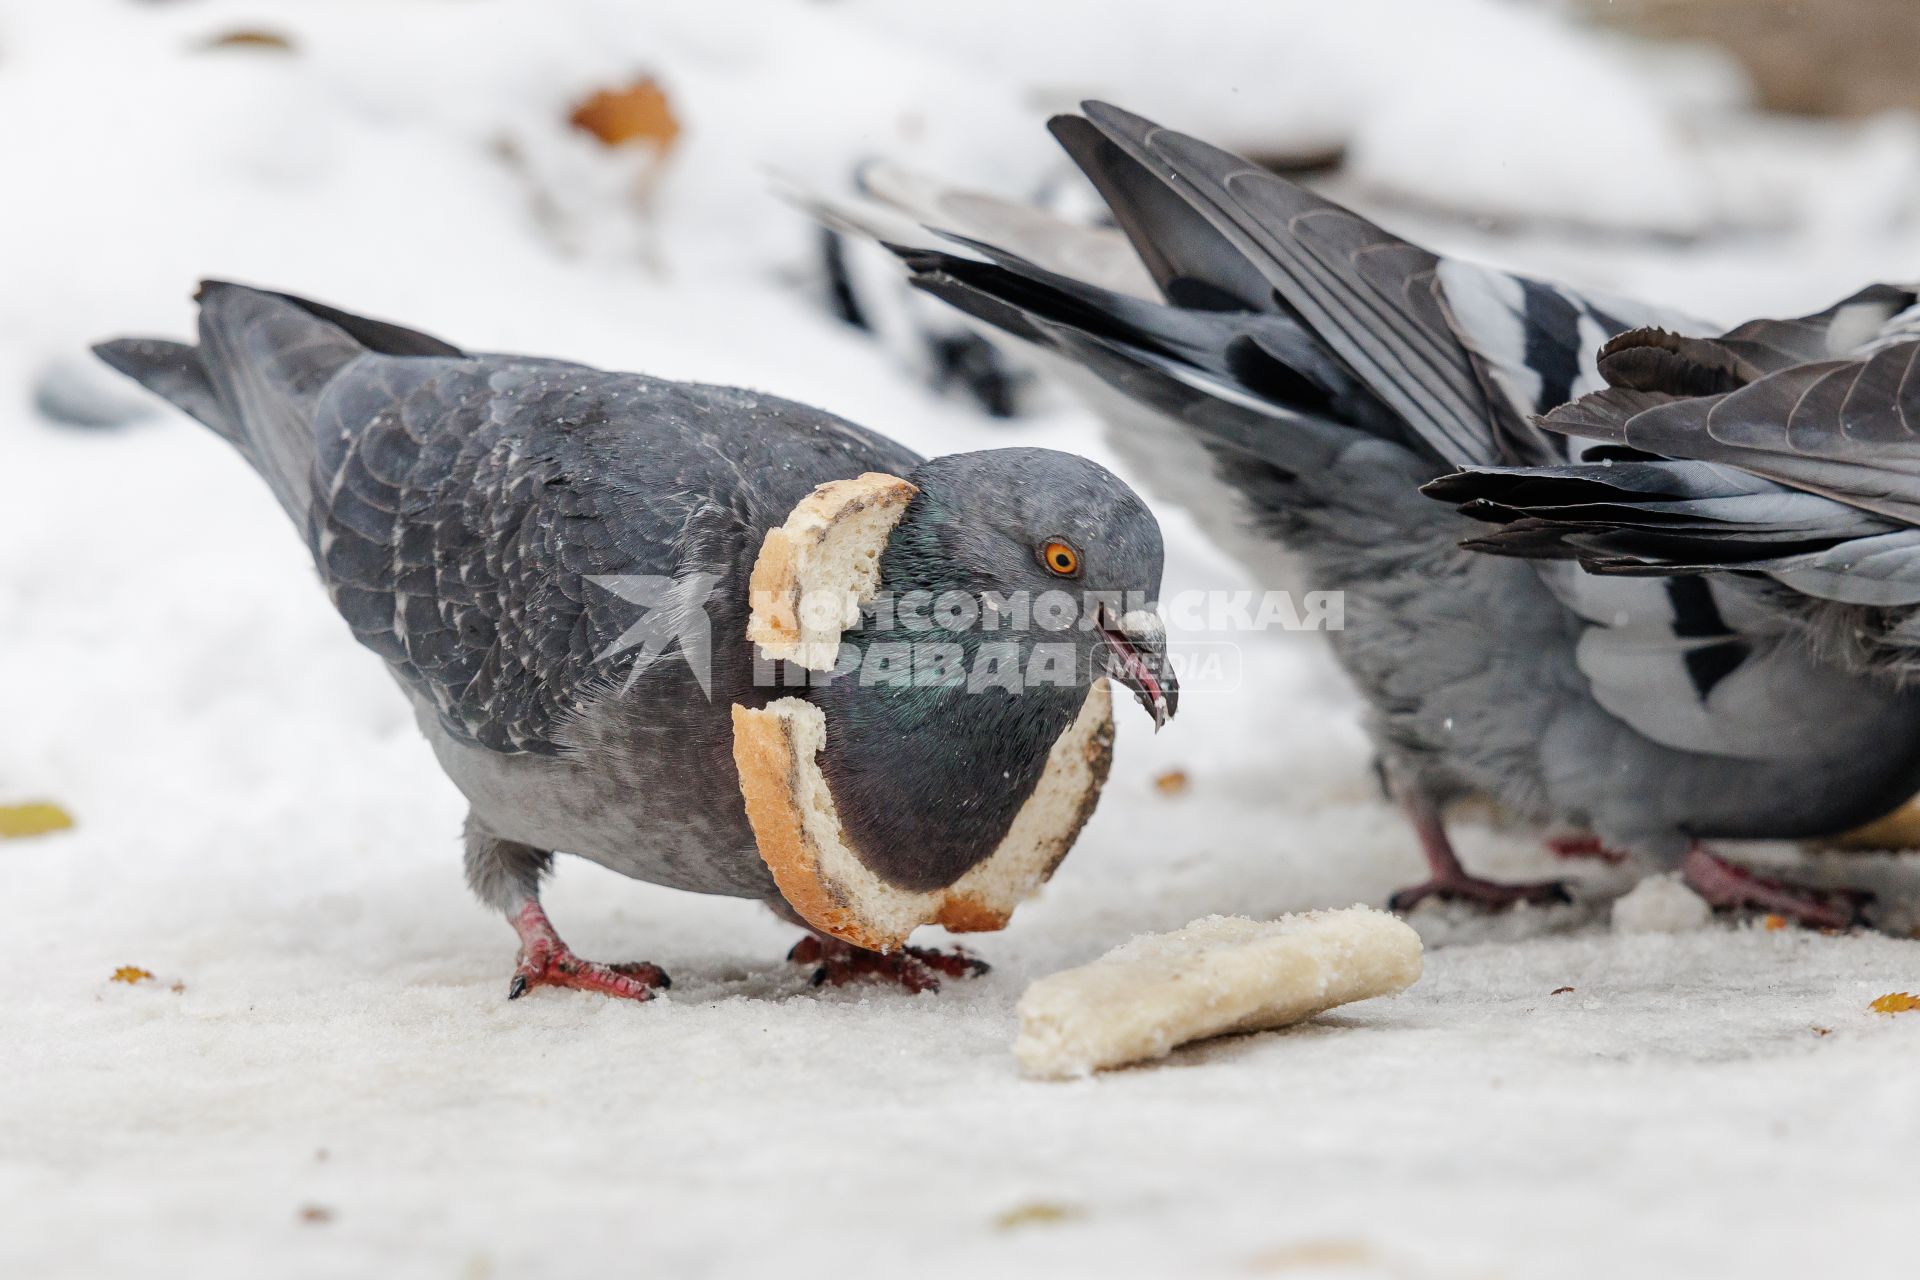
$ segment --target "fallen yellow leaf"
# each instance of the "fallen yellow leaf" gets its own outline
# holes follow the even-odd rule
[[[1083,1211],[1075,1207],[1054,1202],[1037,1201],[1014,1207],[998,1215],[994,1224],[998,1230],[1007,1231],[1029,1226],[1058,1224],[1082,1217]]]
[[[250,49],[274,52],[293,52],[295,48],[293,41],[286,35],[274,31],[247,29],[237,29],[210,38],[201,45],[202,50],[235,49]]]
[[[155,976],[151,971],[137,966],[125,965],[116,969],[111,976],[111,981],[133,985],[143,981],[153,980]]]
[[[1190,787],[1190,780],[1186,771],[1179,769],[1171,769],[1156,775],[1153,781],[1158,791],[1165,795],[1171,796],[1183,794]]]
[[[1873,1001],[1870,1006],[1873,1012],[1887,1015],[1909,1012],[1920,1011],[1920,998],[1910,993],[1899,992],[1884,995]]]
[[[1325,1239],[1303,1241],[1270,1250],[1249,1259],[1249,1267],[1256,1272],[1281,1272],[1295,1270],[1317,1271],[1378,1266],[1381,1259],[1367,1243],[1359,1240]]]
[[[11,806],[0,805],[0,838],[23,838],[41,835],[72,828],[75,824],[71,815],[58,805],[47,803],[31,803]]]
[[[576,106],[568,119],[573,126],[591,133],[607,146],[619,146],[636,143],[650,143],[663,154],[671,149],[679,134],[681,126],[663,89],[653,78],[646,77],[625,88],[597,91]]]
[[[1778,931],[1786,929],[1789,922],[1785,917],[1777,914],[1769,914],[1763,918],[1762,923],[1765,929],[1769,931]]]

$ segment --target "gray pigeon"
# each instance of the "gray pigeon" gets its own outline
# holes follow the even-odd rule
[[[959,929],[999,927],[1016,895],[1053,870],[1096,800],[1110,738],[1104,670],[1130,685],[1159,725],[1178,697],[1151,609],[1106,604],[1157,600],[1163,553],[1156,521],[1124,483],[1086,459],[1032,448],[922,459],[880,435],[809,407],[751,392],[606,372],[546,358],[468,354],[433,337],[285,295],[211,282],[200,290],[199,346],[137,338],[102,344],[98,355],[229,439],[261,474],[305,536],[327,591],[359,641],[386,660],[446,772],[470,801],[465,864],[473,891],[512,922],[522,946],[511,995],[545,984],[644,1000],[667,979],[656,966],[590,964],[566,948],[540,907],[539,883],[561,850],[630,876],[690,891],[758,899],[816,932],[795,949],[821,980],[875,973],[919,991],[982,966],[962,955],[901,946],[912,925],[935,919]],[[774,662],[747,640],[749,625],[779,627],[781,598],[765,603],[759,573],[803,563],[806,533],[880,528],[883,544],[854,544],[852,562],[870,581],[829,671]],[[1053,631],[970,625],[964,607],[1063,591],[1090,602],[1074,623]],[[905,634],[878,612],[885,601],[934,600]]]
[[[1557,884],[1494,884],[1464,872],[1443,829],[1443,806],[1462,794],[1484,794],[1518,815],[1591,833],[1572,843],[1676,861],[1717,904],[1780,910],[1823,925],[1849,923],[1858,904],[1755,878],[1700,847],[1702,839],[1809,837],[1850,828],[1895,808],[1920,786],[1920,699],[1818,661],[1801,631],[1755,603],[1741,584],[1703,577],[1599,578],[1561,561],[1514,562],[1461,550],[1473,523],[1420,494],[1421,485],[1464,466],[1549,466],[1569,460],[1562,437],[1537,428],[1532,419],[1600,386],[1594,356],[1608,337],[1645,324],[1707,333],[1687,318],[1435,255],[1250,162],[1102,103],[1052,121],[1052,131],[1102,194],[1159,291],[1150,300],[1038,264],[1061,261],[1061,230],[1029,238],[1044,255],[953,236],[953,251],[900,246],[915,283],[988,325],[1047,353],[1092,400],[1158,496],[1181,503],[1269,582],[1343,590],[1346,627],[1331,638],[1362,698],[1387,782],[1417,833],[1431,867],[1430,880],[1395,897],[1401,907],[1433,895],[1496,905],[1557,897]]]

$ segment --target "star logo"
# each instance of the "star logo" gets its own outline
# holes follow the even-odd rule
[[[635,680],[676,647],[694,674],[704,694],[711,700],[711,624],[704,605],[721,576],[708,573],[692,573],[680,578],[650,575],[594,575],[587,581],[643,611],[640,617],[593,659],[600,663],[637,650],[622,690],[630,688]]]

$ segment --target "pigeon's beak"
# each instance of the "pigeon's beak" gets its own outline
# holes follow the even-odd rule
[[[1137,699],[1153,718],[1157,732],[1177,712],[1179,692],[1178,684],[1167,659],[1167,639],[1164,627],[1157,615],[1147,611],[1131,611],[1118,617],[1103,606],[1097,621],[1108,654],[1108,672],[1134,691]]]

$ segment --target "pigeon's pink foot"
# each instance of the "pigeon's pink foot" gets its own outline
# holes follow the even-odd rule
[[[1391,911],[1405,912],[1428,898],[1474,903],[1490,910],[1506,909],[1520,903],[1540,905],[1571,902],[1564,884],[1554,881],[1507,884],[1485,880],[1467,873],[1452,848],[1437,806],[1416,790],[1400,794],[1401,805],[1415,831],[1429,866],[1429,877],[1425,882],[1399,891],[1388,900]]]
[[[539,987],[552,987],[596,992],[614,998],[644,1001],[672,984],[663,969],[650,963],[602,964],[579,959],[560,938],[537,901],[529,901],[511,920],[521,940],[521,948],[508,997],[514,1000]]]
[[[1506,883],[1484,880],[1461,871],[1454,875],[1436,875],[1422,883],[1396,892],[1389,900],[1390,910],[1403,913],[1429,898],[1444,901],[1468,902],[1489,910],[1502,910],[1519,904],[1546,905],[1569,903],[1571,898],[1564,884],[1558,881]]]
[[[1594,859],[1610,865],[1616,865],[1625,861],[1628,856],[1626,851],[1609,847],[1596,836],[1589,834],[1577,834],[1551,837],[1544,841],[1545,848],[1555,856],[1564,859]]]
[[[1765,877],[1732,863],[1695,844],[1681,865],[1684,881],[1717,910],[1756,910],[1778,915],[1808,927],[1842,930],[1862,924],[1864,909],[1873,899],[1873,894],[1858,890],[1816,888]]]
[[[991,966],[958,948],[950,951],[909,946],[887,954],[869,950],[829,937],[809,934],[794,945],[787,958],[794,963],[815,967],[810,981],[816,986],[827,984],[839,986],[859,978],[873,978],[894,984],[912,993],[939,991],[941,977],[974,977],[988,972]]]

